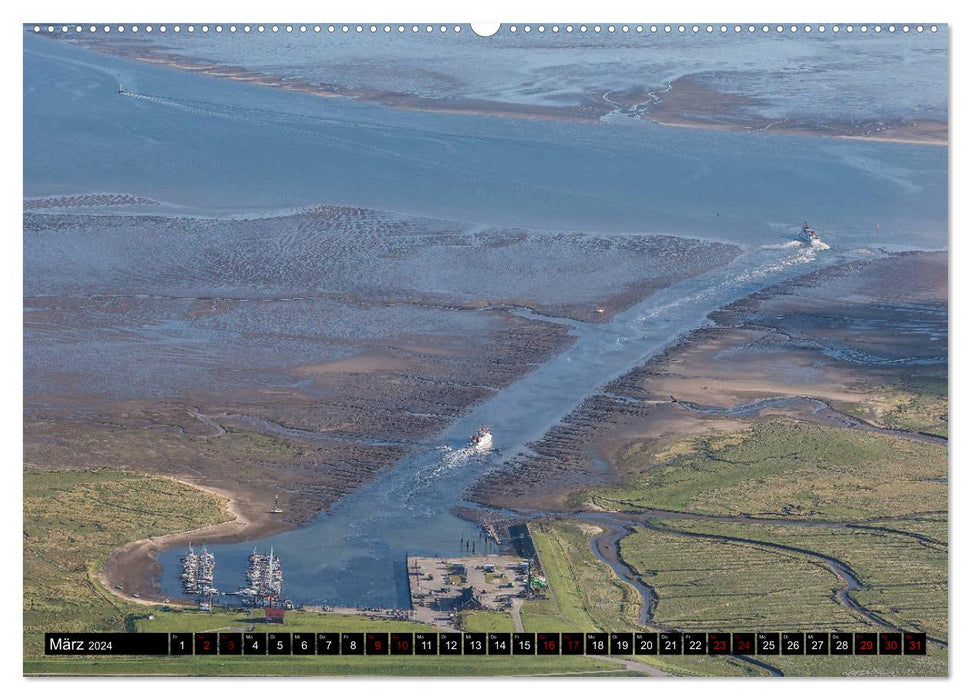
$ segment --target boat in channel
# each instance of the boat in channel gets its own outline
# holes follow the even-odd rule
[[[478,431],[471,436],[468,446],[474,450],[479,451],[487,451],[492,448],[493,440],[493,436],[491,430],[483,424]]]
[[[821,240],[818,233],[808,225],[808,221],[805,221],[803,226],[799,234],[800,239],[810,243]]]

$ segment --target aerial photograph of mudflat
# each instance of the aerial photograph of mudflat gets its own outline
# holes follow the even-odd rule
[[[23,674],[27,676],[246,676],[947,677],[948,665],[948,26],[944,24],[758,25],[504,24],[487,37],[467,24],[226,24],[28,24],[23,26]]]

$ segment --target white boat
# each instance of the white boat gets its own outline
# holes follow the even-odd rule
[[[491,430],[484,425],[482,425],[478,431],[470,437],[469,447],[479,451],[486,451],[492,448],[493,437]]]
[[[809,227],[807,220],[803,226],[800,232],[800,237],[804,240],[811,243],[814,241],[819,240],[819,236],[817,232]]]

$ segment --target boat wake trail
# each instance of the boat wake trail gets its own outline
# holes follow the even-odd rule
[[[796,248],[801,246],[803,242],[796,240],[792,240],[784,243],[762,245],[758,248],[761,250],[786,250]]]
[[[400,504],[412,504],[431,489],[435,483],[441,480],[453,472],[473,462],[482,460],[483,453],[470,447],[452,448],[446,445],[442,445],[436,448],[437,459],[430,459],[433,455],[426,455],[416,467],[412,476],[399,492]],[[409,505],[405,505],[410,511],[415,509]]]
[[[720,299],[727,291],[750,288],[755,284],[762,283],[788,268],[811,264],[816,260],[817,253],[830,247],[821,241],[815,241],[808,246],[799,241],[793,241],[793,245],[788,244],[781,246],[764,246],[758,250],[774,249],[793,250],[794,252],[783,257],[773,256],[770,260],[757,264],[753,267],[734,272],[708,286],[700,288],[694,293],[679,297],[667,303],[661,304],[643,313],[639,320],[644,321],[670,315],[676,310],[706,299]],[[716,302],[715,307],[721,304]]]
[[[443,454],[435,468],[431,471],[430,476],[434,477],[439,476],[443,473],[452,469],[463,466],[472,460],[476,455],[474,448],[466,447],[454,449],[446,446],[438,448]]]

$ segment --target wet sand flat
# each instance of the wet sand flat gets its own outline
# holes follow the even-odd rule
[[[634,91],[626,95],[625,108],[641,118],[650,120],[664,126],[750,132],[762,132],[946,146],[948,142],[948,126],[946,122],[926,119],[866,120],[856,122],[832,120],[816,121],[801,117],[766,118],[752,113],[751,107],[760,106],[760,100],[715,89],[691,78],[679,78],[660,89],[652,91]]]
[[[811,421],[831,421],[830,414],[797,403],[737,413],[690,411],[690,404],[726,409],[772,397],[813,397],[864,413],[877,426],[884,418],[882,396],[895,382],[947,378],[947,261],[945,253],[913,253],[829,268],[765,290],[711,314],[714,325],[697,330],[659,356],[606,386],[603,392],[589,398],[522,457],[477,482],[468,492],[473,499],[489,506],[573,511],[582,504],[571,501],[570,494],[593,484],[615,484],[622,477],[616,460],[625,446],[637,441],[743,428],[767,411]]]
[[[112,42],[94,41],[84,36],[68,39],[102,52],[201,75],[330,98],[341,97],[406,110],[524,119],[597,121],[609,115],[647,119],[666,127],[789,134],[943,146],[948,142],[947,116],[927,116],[932,112],[946,114],[946,108],[931,110],[914,95],[919,110],[902,98],[889,112],[876,106],[848,118],[836,116],[830,106],[816,113],[816,105],[830,104],[834,92],[813,80],[813,72],[833,71],[823,50],[815,60],[822,61],[816,69],[811,61],[798,69],[779,67],[778,73],[790,77],[785,100],[747,71],[716,62],[706,70],[697,69],[660,84],[642,84],[643,77],[600,77],[594,60],[589,77],[578,85],[561,86],[554,98],[534,99],[551,88],[537,89],[535,82],[550,79],[546,72],[563,70],[556,59],[546,59],[545,69],[532,74],[525,68],[505,66],[514,77],[510,86],[479,86],[442,67],[413,63],[408,70],[387,68],[390,74],[400,73],[400,85],[393,87],[362,68],[353,58],[321,52],[322,71],[291,65],[284,58],[274,63],[247,63],[248,55],[235,53],[230,45],[214,48],[144,37],[115,37]],[[596,56],[592,46],[573,47],[575,61]],[[648,62],[641,75],[651,76],[657,68]],[[483,62],[497,61],[496,57],[482,54]],[[806,98],[789,104],[800,93]],[[834,44],[831,51],[848,49]]]
[[[368,210],[325,206],[264,218],[205,219],[143,214],[137,209],[165,207],[127,194],[55,197],[31,201],[25,217],[25,463],[28,468],[121,468],[170,476],[226,496],[239,516],[237,522],[152,542],[137,542],[113,554],[105,572],[111,584],[157,597],[158,551],[203,538],[209,543],[245,541],[297,528],[394,465],[480,403],[574,342],[561,316],[603,322],[655,290],[730,261],[738,252],[734,246],[660,236],[618,236],[494,229]],[[598,272],[606,266],[616,271],[606,279]],[[277,499],[284,514],[268,513]],[[566,276],[574,283],[565,291],[559,283]]]

